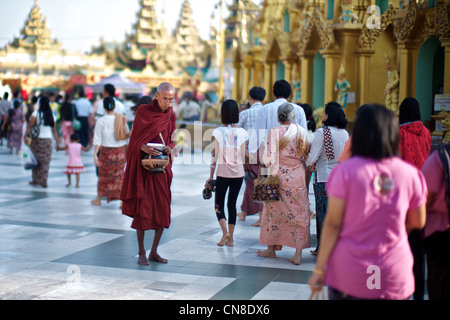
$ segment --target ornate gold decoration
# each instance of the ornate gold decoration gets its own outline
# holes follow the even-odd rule
[[[450,36],[450,12],[449,7],[444,0],[436,0],[434,11],[435,27],[435,31],[438,36]]]
[[[393,22],[394,30],[394,34],[398,41],[404,41],[408,39],[414,27],[416,20],[417,12],[417,8],[414,1],[408,1],[407,6],[406,4],[405,10],[399,10],[398,13]]]
[[[391,3],[385,12],[381,15],[380,20],[380,29],[374,28],[370,29],[367,25],[367,18],[364,22],[361,32],[361,34],[358,41],[360,48],[367,49],[373,49],[375,43],[378,38],[383,31],[385,31],[388,26],[393,24],[393,18],[397,11]]]
[[[337,46],[334,35],[333,30],[331,23],[329,24],[318,7],[315,7],[312,12],[311,18],[307,18],[304,25],[300,26],[298,33],[299,42],[298,43],[298,50],[300,55],[303,54],[309,42],[312,33],[313,27],[315,27],[319,35],[323,49],[330,49]]]

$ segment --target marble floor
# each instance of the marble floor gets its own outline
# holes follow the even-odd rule
[[[237,223],[234,247],[219,247],[215,245],[222,235],[213,208],[213,199],[205,200],[200,195],[209,172],[208,159],[199,152],[189,161],[179,159],[174,165],[172,216],[172,225],[164,232],[158,252],[170,261],[167,265],[151,262],[149,266],[137,265],[137,251],[136,232],[130,228],[131,219],[121,214],[118,202],[103,203],[101,207],[91,205],[89,201],[96,196],[96,177],[92,151],[84,154],[83,159],[87,172],[81,175],[80,188],[66,187],[67,179],[63,171],[67,160],[66,153],[53,151],[47,189],[30,186],[31,172],[23,169],[21,155],[11,154],[3,145],[0,149],[0,292],[0,300],[46,300],[113,299],[128,300],[145,299],[158,300],[307,300],[310,293],[307,283],[315,263],[315,257],[310,254],[309,249],[304,250],[301,264],[297,267],[287,261],[295,252],[289,248],[284,248],[275,259],[258,257],[255,251],[265,248],[259,244],[259,228],[250,226],[256,221],[255,215]],[[316,243],[314,218],[311,225],[312,245]],[[153,233],[146,232],[146,246],[150,249]],[[243,189],[237,202],[241,204]],[[313,196],[309,194],[313,209]]]

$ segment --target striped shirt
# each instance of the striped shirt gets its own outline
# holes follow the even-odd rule
[[[258,111],[262,105],[260,102],[256,102],[248,109],[244,110],[239,113],[239,121],[237,125],[237,126],[242,128],[248,131],[248,130],[253,129],[255,124],[256,118]]]

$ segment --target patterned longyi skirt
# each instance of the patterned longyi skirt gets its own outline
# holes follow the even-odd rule
[[[126,146],[116,148],[100,147],[99,161],[100,165],[98,169],[98,197],[102,198],[106,197],[108,202],[115,200],[119,200],[120,196],[126,160]]]

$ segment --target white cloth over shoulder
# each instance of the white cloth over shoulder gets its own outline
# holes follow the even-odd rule
[[[269,132],[271,129],[280,125],[278,121],[278,107],[284,103],[289,101],[283,98],[280,98],[270,103],[266,104],[259,108],[257,116],[255,121],[254,130],[251,130],[249,144],[249,153],[256,153],[258,150],[260,145],[265,143]],[[305,114],[303,109],[299,106],[295,104],[291,103],[294,108],[295,112],[295,118],[294,122],[298,124],[307,130],[307,123]]]

